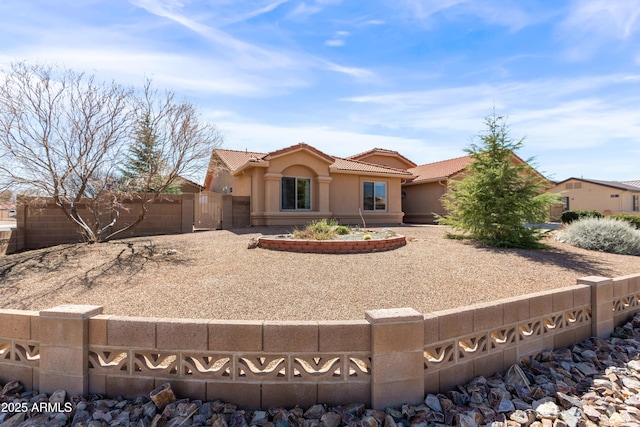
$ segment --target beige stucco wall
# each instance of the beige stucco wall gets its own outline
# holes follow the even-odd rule
[[[234,179],[230,174],[229,170],[220,168],[213,171],[211,180],[207,189],[205,190],[219,193],[223,193],[224,186],[228,188],[234,186]]]
[[[383,212],[362,212],[368,224],[398,224],[402,222],[401,189],[401,179],[397,177],[362,175],[350,173],[329,172],[331,161],[306,150],[301,150],[268,159],[268,167],[255,166],[247,168],[235,176],[230,176],[228,172],[218,172],[212,182],[212,190],[217,191],[225,185],[233,188],[233,196],[251,196],[251,225],[302,225],[321,218],[337,218],[344,224],[362,223],[358,209],[362,209],[363,181],[382,182],[387,183],[387,210]],[[307,211],[281,211],[281,177],[311,178],[311,209]]]
[[[405,214],[404,221],[408,223],[434,223],[434,217],[433,213],[443,214],[444,210],[440,199],[446,193],[446,184],[438,182],[432,182],[423,184],[407,185],[401,187],[406,196],[402,200],[402,209]]]
[[[377,154],[371,154],[360,158],[359,160],[365,162],[400,169],[407,169],[406,163],[401,159],[395,156],[389,156]]]
[[[588,182],[572,179],[555,186],[548,190],[548,192],[558,194],[562,197],[569,197],[569,210],[596,210],[602,212],[608,211],[614,213],[632,211],[632,198],[633,194],[640,195],[640,192],[636,193],[624,190]],[[567,183],[570,187],[580,183],[581,188],[571,188],[567,189]],[[610,197],[615,194],[619,197]]]
[[[344,224],[354,224],[361,223],[359,208],[368,224],[394,224],[401,223],[403,216],[401,202],[401,178],[383,176],[361,175],[346,173],[333,173],[330,188],[330,209],[334,217]],[[363,210],[363,182],[383,182],[387,184],[387,209],[383,212],[379,211],[375,212]]]
[[[301,150],[277,157],[269,160],[269,166],[268,171],[274,173],[294,173],[297,171],[309,171],[313,176],[307,175],[301,175],[311,177],[318,175],[329,176],[329,167],[332,161],[319,157],[306,150]],[[299,166],[303,168],[297,168],[294,166]],[[289,176],[296,176],[294,175],[286,175]]]

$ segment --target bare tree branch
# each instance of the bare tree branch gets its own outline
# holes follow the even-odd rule
[[[179,175],[190,175],[207,160],[213,148],[220,145],[222,138],[214,126],[201,121],[194,106],[187,102],[176,102],[174,92],[159,93],[148,80],[139,91],[113,83],[98,82],[95,76],[49,66],[15,63],[0,78],[0,189],[10,189],[14,192],[39,197],[51,197],[64,213],[79,229],[88,242],[106,241],[131,229],[143,221],[150,204],[159,199]],[[154,183],[152,192],[134,194],[135,186],[124,180],[116,167],[126,159],[125,154],[135,141],[135,127],[144,116],[150,119],[150,125],[157,136],[157,147],[162,167],[150,170],[148,175],[135,178],[146,182],[148,188]],[[132,224],[118,225],[124,199],[140,201],[137,218]]]

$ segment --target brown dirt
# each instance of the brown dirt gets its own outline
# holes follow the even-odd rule
[[[408,245],[390,252],[350,255],[325,255],[278,252],[261,249],[247,250],[248,239],[265,234],[276,234],[285,230],[251,228],[131,239],[96,245],[64,245],[0,257],[0,308],[39,310],[68,303],[104,306],[104,314],[157,317],[264,320],[325,320],[364,319],[364,310],[410,306],[424,313],[572,285],[581,277],[594,275],[610,277],[640,272],[640,257],[617,255],[583,250],[548,239],[551,249],[543,250],[496,249],[472,243],[444,238],[447,229],[439,226],[403,226],[392,229],[408,238]]]

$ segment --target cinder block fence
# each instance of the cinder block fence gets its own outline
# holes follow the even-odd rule
[[[250,409],[298,405],[306,407],[316,403],[339,404],[358,401],[378,408],[422,401],[426,392],[446,391],[479,375],[489,376],[544,350],[567,346],[591,336],[605,337],[640,309],[640,274],[614,278],[592,277],[580,278],[575,286],[451,310],[422,314],[410,308],[367,311],[362,321],[281,322],[197,320],[123,317],[103,314],[100,306],[64,305],[41,311],[0,310],[0,383],[18,379],[28,388],[49,392],[62,387],[72,394],[100,393],[105,395],[131,397],[147,394],[162,383],[169,382],[178,396],[196,399],[229,401]]]

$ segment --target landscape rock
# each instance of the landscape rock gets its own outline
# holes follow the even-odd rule
[[[159,387],[153,390],[150,394],[151,399],[156,405],[159,410],[163,410],[167,404],[174,402],[176,399],[174,394],[169,383],[164,383]]]
[[[425,404],[432,410],[441,413],[443,412],[441,406],[440,401],[437,396],[436,396],[432,394],[428,394],[425,399]]]

